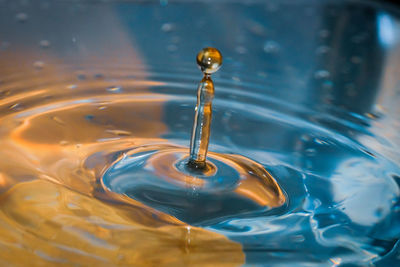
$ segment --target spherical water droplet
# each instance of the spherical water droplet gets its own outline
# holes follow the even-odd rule
[[[165,23],[161,26],[161,30],[164,32],[171,32],[171,31],[175,30],[175,24],[171,23]]]
[[[279,44],[277,42],[273,41],[269,41],[265,42],[265,43],[263,48],[264,52],[269,53],[275,53],[279,52],[280,48]]]
[[[211,74],[217,71],[218,71],[222,64],[222,56],[220,52],[215,48],[208,47],[203,49],[198,53],[196,60],[198,65],[202,71],[203,72],[207,74]]]
[[[44,62],[40,61],[35,61],[33,65],[34,68],[39,70],[44,68],[44,64],[45,66]]]
[[[317,79],[324,79],[329,77],[330,75],[329,71],[325,70],[319,70],[314,73],[314,77]]]
[[[77,85],[73,84],[69,85],[68,84],[67,89],[73,89],[77,88]]]
[[[49,48],[50,46],[50,42],[47,40],[41,40],[39,44],[41,48]]]
[[[108,91],[114,93],[118,93],[122,91],[122,88],[119,86],[112,86],[105,89]]]
[[[15,17],[17,21],[22,23],[27,21],[28,17],[29,16],[25,13],[22,12],[17,14],[16,15]]]

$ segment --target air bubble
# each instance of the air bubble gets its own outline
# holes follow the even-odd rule
[[[326,70],[319,70],[314,73],[314,77],[317,79],[325,79],[329,77],[330,77],[330,72]]]
[[[50,46],[50,42],[47,40],[41,40],[39,44],[41,48],[49,48]]]
[[[235,49],[236,52],[240,54],[246,54],[247,53],[247,49],[245,47],[241,46],[237,46]]]
[[[352,57],[351,58],[351,62],[354,64],[359,64],[363,61],[362,60],[360,57],[354,56]]]
[[[40,61],[35,61],[33,64],[33,66],[34,68],[39,70],[44,68],[44,64],[45,66],[44,62]]]
[[[29,16],[25,13],[21,13],[23,12],[16,14],[16,16],[15,17],[17,21],[23,23],[27,21],[28,17]]]
[[[122,87],[118,86],[111,86],[105,89],[109,92],[115,93],[118,93],[122,91]]]
[[[175,24],[171,23],[165,23],[161,26],[161,30],[164,32],[171,32],[175,30]]]
[[[171,44],[167,46],[167,51],[171,52],[175,52],[179,49],[178,48],[175,44]]]
[[[77,74],[77,79],[80,80],[86,80],[86,75],[81,73],[79,74]]]
[[[70,89],[76,89],[77,87],[77,85],[76,84],[73,84],[69,85],[65,88]]]
[[[265,52],[270,54],[279,52],[280,48],[279,44],[277,42],[273,41],[268,41],[266,42],[265,43],[263,48],[264,52]]]
[[[329,52],[331,48],[328,46],[319,46],[316,50],[316,54],[321,55],[321,54],[325,54]]]

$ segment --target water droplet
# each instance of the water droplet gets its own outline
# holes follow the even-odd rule
[[[50,42],[47,40],[41,40],[39,44],[41,48],[49,48],[50,46]]]
[[[65,88],[70,89],[76,89],[77,87],[77,85],[76,84],[73,84],[69,85]]]
[[[118,86],[111,86],[105,89],[108,91],[114,93],[118,93],[122,91],[122,87]]]
[[[17,21],[23,23],[27,21],[28,17],[29,16],[25,13],[22,12],[17,14],[16,15],[15,17]]]
[[[270,40],[270,41],[265,42],[265,43],[263,48],[264,52],[269,53],[275,53],[279,52],[280,48],[279,44],[277,42],[273,41]]]
[[[171,32],[175,30],[176,26],[175,28],[175,24],[171,23],[164,23],[161,27],[161,29],[162,31],[168,33],[166,32]]]
[[[319,70],[314,73],[314,77],[317,79],[325,79],[329,77],[330,76],[330,72],[326,70]]]

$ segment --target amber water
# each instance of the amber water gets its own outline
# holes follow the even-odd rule
[[[317,30],[317,47],[308,47],[310,42],[290,41],[291,36],[303,36],[297,30],[286,36],[285,31],[269,30],[277,26],[272,18],[292,21],[299,13],[299,21],[316,25],[308,13],[319,14],[324,6],[286,6],[258,4],[219,4],[218,8],[242,15],[243,32],[238,32],[232,46],[232,34],[218,40],[219,32],[208,32],[212,38],[202,40],[206,45],[215,42],[225,56],[224,68],[214,75],[215,93],[209,153],[210,171],[195,174],[180,163],[188,157],[199,73],[193,58],[199,47],[190,49],[201,41],[184,28],[171,9],[174,5],[167,1],[145,5],[124,3],[72,4],[62,3],[36,6],[29,2],[16,4],[1,1],[0,18],[2,35],[0,55],[0,261],[1,265],[62,266],[217,266],[282,266],[328,266],[398,263],[398,240],[400,236],[400,188],[399,89],[396,83],[395,62],[385,57],[386,71],[379,80],[365,71],[370,55],[358,47],[345,55],[351,67],[348,73],[337,74],[348,65],[335,63],[332,51],[340,51],[334,32],[335,27]],[[240,165],[248,159],[266,169],[273,179],[259,180]],[[339,41],[348,46],[347,40],[366,42],[361,31],[374,31],[365,22],[366,27]],[[345,10],[351,15],[354,8],[338,6],[326,15],[331,22]],[[196,14],[203,4],[176,5],[188,14]],[[290,50],[294,44],[300,46],[308,58],[319,58],[312,68],[302,54]],[[145,37],[154,30],[165,41],[150,45]],[[195,24],[195,29],[213,29],[204,18]],[[375,22],[395,18],[379,11]],[[156,19],[150,21],[147,28],[138,24],[149,17]],[[292,15],[286,18],[277,11],[283,8]],[[355,16],[372,13],[359,8]],[[370,84],[382,86],[371,94]],[[396,53],[396,42],[392,46],[386,53]],[[262,19],[256,14],[267,14],[271,21]],[[54,22],[50,14],[58,14],[59,20]],[[153,179],[153,172],[165,179]],[[209,9],[207,15],[216,14]],[[380,62],[375,58],[374,67]]]

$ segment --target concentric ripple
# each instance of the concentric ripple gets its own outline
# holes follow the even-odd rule
[[[1,245],[12,252],[26,257],[12,257],[2,251],[2,259],[10,263],[26,264],[29,258],[45,263],[71,263],[151,266],[155,264],[183,265],[193,261],[201,265],[239,265],[244,263],[297,264],[309,265],[332,262],[370,264],[389,254],[398,240],[400,232],[398,151],[393,151],[393,141],[379,132],[379,118],[351,114],[336,107],[324,106],[308,107],[290,99],[281,100],[268,83],[250,78],[239,83],[223,75],[216,78],[216,93],[210,150],[210,169],[204,174],[193,175],[185,169],[195,99],[193,83],[198,73],[180,72],[175,76],[156,69],[145,75],[143,71],[122,66],[103,69],[93,66],[76,70],[67,66],[59,66],[50,72],[59,71],[57,75],[31,73],[20,76],[4,77],[1,87],[0,174],[0,219]],[[250,167],[268,175],[255,175],[247,171]],[[393,119],[388,114],[380,118]]]
[[[258,164],[244,157],[236,155],[226,155],[210,153],[208,160],[208,168],[204,171],[194,171],[187,167],[188,155],[187,149],[169,145],[154,145],[137,148],[125,154],[104,174],[102,181],[106,188],[114,192],[125,195],[164,212],[168,213],[185,222],[196,225],[204,225],[236,217],[243,213],[249,213],[259,211],[263,211],[283,205],[285,201],[285,197],[273,177]]]

